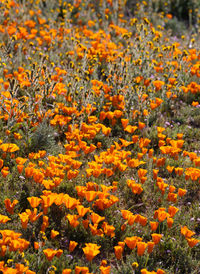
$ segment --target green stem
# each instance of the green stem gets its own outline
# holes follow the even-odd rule
[[[149,253],[146,258],[145,264],[144,268],[146,268],[149,258]]]

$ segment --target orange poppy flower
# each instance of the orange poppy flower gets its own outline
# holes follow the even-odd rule
[[[156,91],[159,91],[165,83],[163,81],[157,80],[152,82],[154,83],[153,84],[156,89]]]
[[[49,225],[49,220],[48,216],[43,216],[43,222],[41,227],[41,231],[43,231],[44,232]]]
[[[150,115],[149,114],[148,110],[146,109],[143,110],[143,115],[146,116]]]
[[[88,267],[84,267],[76,266],[75,269],[75,274],[89,274],[89,268]]]
[[[128,180],[127,183],[128,185],[131,189],[134,194],[140,194],[143,190],[143,189],[140,184],[134,183],[134,180],[133,182],[129,182],[133,180]]]
[[[163,207],[161,207],[157,210],[155,210],[154,215],[154,219],[158,218],[158,215],[159,211],[165,211],[165,208]]]
[[[45,255],[48,261],[51,261],[57,253],[57,251],[50,248],[46,248],[48,249],[44,249],[43,252]]]
[[[179,167],[175,168],[175,172],[177,176],[177,173],[180,177],[183,173],[183,168],[182,168]]]
[[[158,217],[159,222],[162,222],[167,218],[169,214],[163,210],[158,210],[158,214],[157,219]]]
[[[20,174],[22,173],[24,166],[25,165],[17,165],[17,169]]]
[[[0,223],[4,223],[3,224],[9,221],[10,220],[11,220],[9,217],[4,215],[0,214]]]
[[[171,185],[169,187],[169,192],[171,193],[175,191],[176,189],[176,187]]]
[[[138,171],[138,175],[140,179],[146,175],[147,174],[147,170],[145,169],[139,169]]]
[[[134,144],[137,143],[137,142],[139,138],[139,136],[137,135],[133,135],[132,137],[132,141]]]
[[[70,269],[64,269],[62,272],[62,274],[69,274],[73,271]]]
[[[121,141],[122,145],[122,147],[126,147],[132,144],[132,142],[125,140],[121,138],[118,139]]]
[[[92,261],[94,257],[100,253],[99,249],[100,249],[101,246],[96,245],[98,244],[89,243],[84,244],[87,245],[83,248],[82,248],[87,260],[90,261]]]
[[[146,138],[140,138],[139,142],[139,146],[140,148],[147,147],[151,141],[150,139]]]
[[[128,218],[128,223],[129,225],[133,225],[136,221],[138,217],[138,215],[135,215],[131,214]]]
[[[165,154],[170,154],[171,150],[172,152],[172,147],[170,146],[166,146],[162,145],[162,143],[161,143],[161,139],[159,142],[159,144],[160,144],[161,144],[161,145],[160,145],[159,146],[162,153]],[[165,142],[164,143],[165,145]]]
[[[62,249],[58,249],[56,252],[56,257],[61,258],[59,257],[63,254],[63,250]]]
[[[1,245],[1,249],[0,256],[4,257],[6,253],[7,249],[7,246],[5,245]],[[0,265],[0,270],[2,270],[1,267]]]
[[[39,217],[44,213],[40,212],[41,213],[37,214],[37,210],[35,207],[33,211],[29,210],[31,209],[26,209],[26,211],[25,211],[28,215],[31,222],[34,222],[39,219]]]
[[[133,134],[134,132],[138,127],[137,126],[133,126],[129,125],[125,127],[124,131],[128,131],[126,132]]]
[[[28,224],[29,218],[29,216],[26,212],[22,212],[24,213],[18,214],[20,218],[23,230],[24,229],[26,229]]]
[[[28,197],[27,199],[29,202],[32,208],[34,208],[38,207],[38,206],[42,201],[42,199],[37,197],[35,197],[31,196],[33,197]]]
[[[147,244],[147,243],[140,241],[141,242],[137,242],[137,254],[140,256],[142,256],[144,253],[148,245]]]
[[[105,219],[105,217],[101,217],[101,216],[95,213],[93,213],[90,215],[91,221],[92,219],[93,224],[97,224]]]
[[[111,132],[111,128],[104,126],[100,127],[102,128],[102,133],[107,136],[109,136],[110,132]]]
[[[106,115],[107,119],[112,120],[114,116],[114,113],[110,111],[108,111]]]
[[[200,242],[200,240],[193,238],[189,238],[185,239],[187,240],[189,247],[191,247],[191,248],[195,246],[196,244]]]
[[[164,127],[157,127],[157,132],[159,133],[161,133],[166,130],[165,129]]]
[[[19,133],[15,133],[13,134],[15,139],[18,140],[22,139],[22,135]]]
[[[152,271],[153,272],[146,270],[148,269],[141,269],[141,274],[156,274],[156,272]]]
[[[145,123],[139,121],[138,124],[138,128],[141,130],[146,126]]]
[[[84,215],[91,210],[89,209],[91,208],[85,208],[85,207],[81,205],[77,205],[76,208],[80,217],[86,216]]]
[[[79,215],[74,215],[68,214],[66,217],[68,220],[71,226],[75,228],[76,227],[79,225],[79,221],[76,220],[79,218]]]
[[[165,146],[166,142],[163,140],[159,140],[158,145],[160,147],[161,147]]]
[[[177,133],[177,139],[182,139],[183,137],[183,133]]]
[[[42,184],[46,189],[53,189],[51,188],[55,187],[53,180],[44,180],[43,179]]]
[[[100,265],[102,266],[106,266],[108,262],[107,263],[107,259],[106,261],[105,259],[101,261]]]
[[[154,243],[157,244],[159,243],[162,237],[162,236],[163,235],[159,234],[153,233],[155,234],[151,234],[152,238]]]
[[[17,263],[16,262],[15,267],[17,271],[17,273],[29,273],[28,267],[23,264]]]
[[[70,170],[67,172],[67,176],[68,180],[75,178],[78,176],[79,172],[78,170]]]
[[[157,269],[157,270],[156,274],[164,274],[165,272],[165,271],[161,269]]]
[[[183,197],[187,192],[187,190],[185,189],[179,188],[178,191],[178,195],[179,197]]]
[[[73,252],[73,251],[78,244],[78,243],[74,241],[70,241],[69,246],[69,251],[72,252]]]
[[[87,229],[89,224],[89,220],[82,220],[82,223],[85,229]]]
[[[103,111],[100,112],[100,118],[99,116],[100,121],[102,121],[106,119],[106,113]]]
[[[161,158],[157,159],[156,165],[158,166],[156,167],[160,167],[165,165],[166,158]]]
[[[25,168],[25,177],[28,178],[32,177],[34,172],[34,168],[31,166],[29,166]]]
[[[0,160],[0,168],[4,167],[3,166],[4,161],[1,159]]]
[[[114,249],[115,255],[118,261],[119,260],[120,260],[122,256],[123,251],[123,247],[118,245],[119,246],[114,246]]]
[[[167,200],[175,203],[177,202],[177,194],[173,193],[168,193]]]
[[[111,266],[105,266],[101,265],[99,269],[100,269],[101,273],[102,274],[110,274]]]
[[[152,253],[153,249],[155,245],[155,243],[151,241],[150,241],[148,242],[147,243],[147,251],[149,254]]]
[[[171,97],[172,93],[171,91],[167,91],[166,94],[167,98],[169,99]]]
[[[171,218],[173,218],[175,214],[179,211],[179,209],[173,206],[169,206],[168,210],[168,214],[169,213]]]
[[[115,227],[111,225],[107,225],[109,224],[107,222],[103,222],[102,226],[103,230],[106,235],[111,237],[111,238],[115,236],[114,230],[115,232]]]
[[[147,218],[139,214],[138,215],[138,222],[141,224],[139,225],[146,226],[147,222]]]
[[[8,198],[4,200],[4,202],[6,209],[11,215],[14,214],[14,208],[17,203],[18,203],[18,200],[15,199],[11,204],[10,198],[9,200]]]
[[[59,236],[59,232],[54,230],[51,230],[51,239],[54,239],[58,234]]]
[[[125,242],[123,242],[119,241],[118,244],[120,246],[124,249],[125,245]]]
[[[158,227],[158,224],[160,223],[156,222],[150,222],[151,229],[152,231],[156,231]]]
[[[150,79],[146,79],[144,80],[144,84],[147,88],[148,87],[151,81]]]
[[[95,191],[86,191],[85,190],[84,195],[88,202],[89,202],[93,201],[96,197],[97,196],[97,192]]]
[[[19,150],[19,148],[16,144],[10,143],[5,144],[7,143],[5,143],[0,145],[0,149],[4,152],[11,152],[11,153],[15,152]]]
[[[183,226],[182,228],[181,226],[181,234],[185,236],[185,238],[191,238],[194,234],[195,236],[195,232],[192,231],[187,228],[187,226]]]
[[[65,205],[68,209],[72,209],[76,208],[76,207],[79,203],[80,202],[76,199],[71,197],[67,194],[65,194],[63,198],[63,201]]]
[[[193,106],[195,107],[199,105],[199,102],[197,101],[193,101],[192,103],[192,107]]]
[[[33,178],[36,183],[40,183],[41,184],[44,179],[44,174],[38,170],[36,168],[33,174]]]
[[[169,217],[168,219],[167,217],[167,224],[168,228],[171,228],[173,224],[174,220],[173,219]]]
[[[121,119],[121,122],[124,129],[127,127],[129,120],[130,119]]]
[[[170,174],[171,173],[172,173],[174,169],[174,166],[167,166],[166,168]]]
[[[121,210],[122,215],[123,219],[127,220],[131,214],[132,216],[133,214],[131,211],[127,210]]]
[[[153,178],[154,180],[157,179],[157,174],[158,176],[159,169],[153,169]]]
[[[198,159],[194,159],[194,163],[196,167],[200,167],[200,157],[196,158]]]
[[[133,237],[126,237],[124,241],[126,244],[130,249],[134,249],[136,246],[136,245],[140,238],[136,236],[131,236]]]
[[[102,229],[98,229],[98,224],[93,224],[95,225],[89,224],[89,227],[91,231],[92,235],[97,235],[102,237],[104,234]]]
[[[143,162],[141,162],[137,159],[130,159],[129,161],[128,159],[127,165],[132,168],[138,167],[141,163],[145,163]]]
[[[4,167],[1,169],[1,173],[4,178],[6,178],[8,176],[9,172],[9,168],[8,167]]]
[[[42,199],[42,206],[44,214],[47,214],[48,208],[54,203],[55,197],[53,195],[49,195],[47,196],[44,195],[40,196]]]

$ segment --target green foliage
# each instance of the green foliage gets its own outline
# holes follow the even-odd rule
[[[150,1],[146,1],[146,9],[152,9],[153,12],[163,12],[172,14],[173,16],[177,18],[172,24],[175,24],[175,22],[183,24],[177,21],[184,21],[188,23],[189,24],[190,19],[192,23],[195,24],[197,23],[197,13],[199,8],[200,10],[200,1],[198,0],[171,0],[167,1],[161,0],[152,0]],[[128,0],[126,3],[127,13],[137,14],[137,6],[138,2],[142,2],[143,1]]]
[[[179,38],[183,35],[185,34],[187,28],[184,22],[182,21],[178,21],[177,17],[175,17],[173,18],[166,23],[165,27],[166,29],[171,31],[170,35],[175,36]]]
[[[30,138],[30,142],[29,151],[32,152],[36,152],[40,150],[53,151],[55,151],[56,147],[55,136],[55,132],[51,126],[45,121],[38,125],[38,126],[35,131],[31,134]]]

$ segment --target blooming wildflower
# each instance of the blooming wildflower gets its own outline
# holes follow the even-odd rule
[[[92,261],[94,257],[100,253],[99,249],[100,249],[101,246],[96,245],[98,244],[89,243],[84,244],[87,246],[83,248],[82,248],[87,260],[90,261]]]

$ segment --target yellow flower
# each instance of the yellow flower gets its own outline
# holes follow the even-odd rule
[[[138,268],[139,264],[137,262],[133,262],[132,265],[133,270],[134,269]]]

